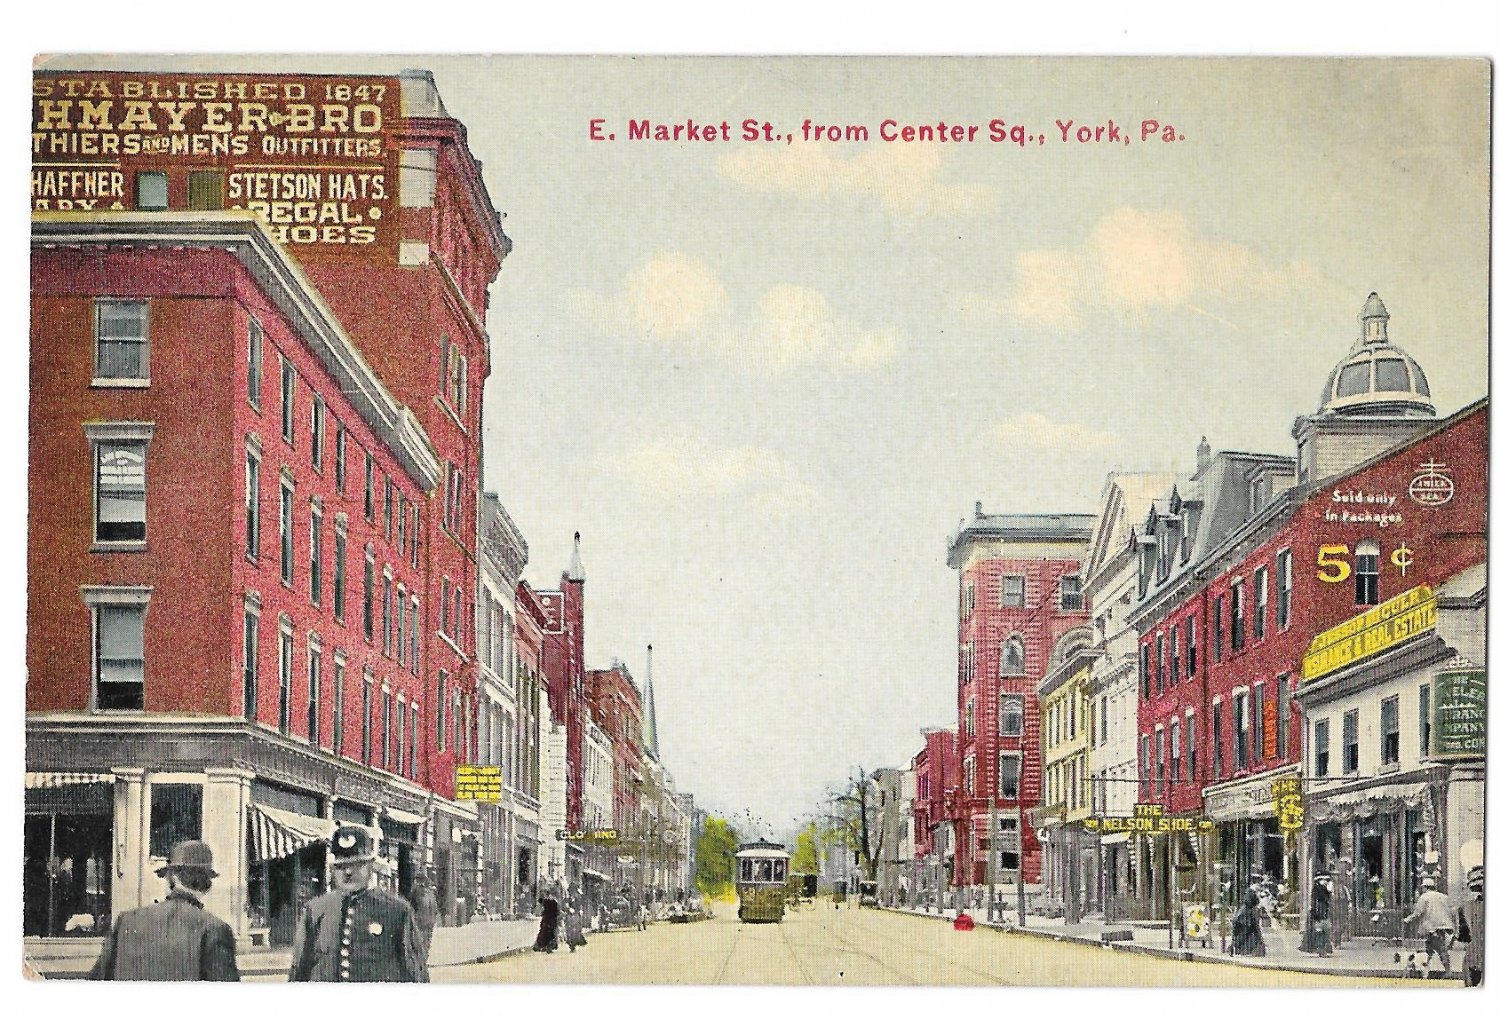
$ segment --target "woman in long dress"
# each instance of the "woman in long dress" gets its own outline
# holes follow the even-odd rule
[[[570,902],[565,924],[566,930],[566,941],[571,951],[576,951],[577,947],[588,944],[584,934],[584,903],[581,897],[576,897]]]
[[[1232,922],[1233,954],[1245,956],[1266,956],[1266,946],[1262,935],[1260,917],[1262,906],[1260,883],[1252,883],[1247,890],[1245,898],[1240,909],[1235,915]]]
[[[549,891],[543,893],[541,922],[533,950],[539,952],[553,953],[558,947],[559,919],[560,908],[555,892]]]

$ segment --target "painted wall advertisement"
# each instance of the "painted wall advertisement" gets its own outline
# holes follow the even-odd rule
[[[1487,673],[1482,670],[1442,670],[1434,676],[1433,724],[1431,754],[1432,758],[1482,758],[1486,756],[1486,719]]]
[[[388,135],[400,115],[399,79],[367,76],[171,75],[91,72],[38,74],[33,75],[31,200],[33,211],[184,211],[247,210],[259,215],[279,241],[303,256],[395,254],[397,223],[391,219],[399,187],[397,157]]]

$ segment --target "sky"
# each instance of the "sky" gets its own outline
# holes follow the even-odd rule
[[[701,805],[783,828],[819,804],[856,767],[904,766],[920,747],[919,728],[955,722],[957,576],[945,566],[946,540],[980,500],[987,512],[1096,512],[1108,470],[1190,470],[1200,435],[1218,447],[1291,454],[1293,418],[1314,411],[1327,373],[1358,337],[1357,316],[1370,290],[1390,309],[1390,336],[1425,367],[1441,415],[1488,393],[1490,68],[1484,61],[1021,58],[212,57],[57,57],[46,67],[388,73],[416,65],[432,71],[448,111],[462,122],[514,248],[490,293],[492,372],[485,389],[485,488],[497,493],[529,542],[532,585],[554,587],[581,531],[589,667],[623,659],[640,679],[651,643],[662,760]],[[686,122],[731,125],[731,141],[629,141],[627,121]],[[878,139],[886,119],[901,125],[976,125],[975,141],[914,143]],[[811,140],[802,123],[870,129],[869,142]],[[770,123],[774,141],[741,141],[744,119]],[[1098,125],[1106,140],[1081,142],[1078,128]],[[1006,141],[989,141],[994,119],[1005,121]]]

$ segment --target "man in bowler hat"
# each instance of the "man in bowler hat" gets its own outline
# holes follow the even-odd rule
[[[345,825],[336,830],[331,841],[333,889],[309,903],[295,933],[289,981],[296,982],[427,982],[428,976],[425,962],[426,944],[418,928],[411,906],[402,897],[370,885],[375,856],[370,834],[362,827]]]
[[[167,879],[168,893],[164,901],[124,913],[108,932],[99,958],[89,974],[93,980],[187,981],[239,981],[232,928],[204,908],[202,898],[216,877],[210,847],[200,840],[186,840],[172,847],[168,864],[156,872]]]

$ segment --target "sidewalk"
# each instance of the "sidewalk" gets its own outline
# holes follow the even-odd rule
[[[988,923],[983,905],[970,913],[978,926],[989,926],[1021,935],[1049,938],[1115,950],[1175,959],[1316,974],[1391,978],[1405,975],[1405,952],[1399,964],[1394,957],[1402,950],[1396,945],[1365,937],[1349,940],[1328,959],[1299,952],[1300,932],[1276,929],[1263,931],[1268,953],[1263,957],[1234,956],[1220,950],[1217,936],[1206,947],[1194,940],[1184,947],[1174,938],[1173,947],[1168,948],[1168,932],[1164,925],[1142,926],[1127,921],[1105,924],[1100,917],[1085,917],[1077,924],[1067,924],[1060,918],[1048,918],[1028,914],[1025,928],[1018,926],[1018,915],[1014,909],[1005,910],[1002,922]],[[914,909],[892,910],[951,922],[956,914],[951,908],[940,913]],[[1450,950],[1453,969],[1447,978],[1461,981],[1462,946]],[[1132,939],[1106,943],[1100,940],[1105,931],[1129,931]],[[1435,979],[1441,978],[1441,964],[1434,960]]]
[[[530,948],[536,936],[540,920],[533,919],[477,921],[461,927],[439,927],[434,932],[428,964],[432,968],[487,962]],[[101,950],[102,938],[25,939],[23,953],[33,969],[47,979],[84,979]],[[289,946],[253,947],[239,953],[237,959],[242,977],[266,979],[285,976],[290,968],[291,954]]]

